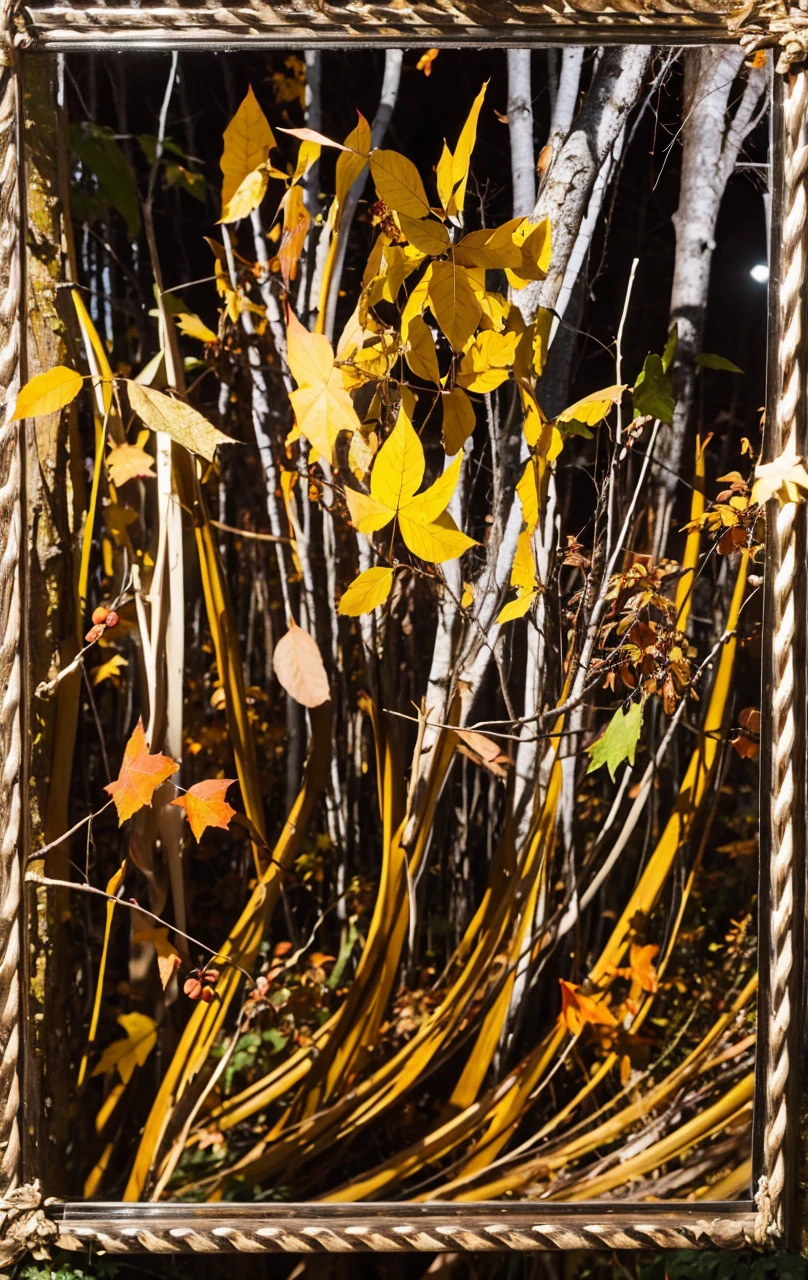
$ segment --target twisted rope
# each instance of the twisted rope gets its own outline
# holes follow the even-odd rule
[[[773,585],[772,808],[770,867],[770,919],[768,1060],[765,1090],[766,1115],[764,1129],[765,1174],[756,1197],[758,1209],[755,1234],[759,1242],[783,1234],[783,1199],[786,1177],[784,1143],[788,1118],[787,1091],[790,1067],[789,1038],[790,1026],[795,853],[793,808],[795,801],[795,584],[797,573],[797,503],[785,503],[776,510],[772,554]],[[806,197],[808,76],[803,72],[791,78],[784,88],[784,191],[781,258],[785,268],[779,288],[781,385],[775,427],[778,451],[785,454],[798,453],[798,411],[804,391],[802,307],[808,201]]]
[[[20,333],[20,309],[22,274],[18,173],[16,44],[16,0],[0,0],[0,1153],[0,1194],[8,1194],[17,1185],[20,1146],[18,1123],[19,1091],[17,1073],[19,1030],[20,872],[17,846],[20,828],[20,772],[21,754],[20,699],[21,680],[20,625],[21,474],[17,424],[9,421],[19,385]]]

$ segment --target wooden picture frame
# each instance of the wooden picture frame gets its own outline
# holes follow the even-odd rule
[[[25,380],[24,255],[25,160],[20,125],[23,76],[27,62],[52,53],[83,50],[227,49],[289,47],[441,46],[648,43],[679,46],[741,40],[749,50],[776,45],[779,57],[773,85],[773,230],[767,447],[771,456],[807,453],[808,363],[805,352],[806,242],[808,215],[808,72],[801,68],[808,44],[808,11],[780,0],[755,0],[739,8],[722,0],[437,0],[414,0],[403,7],[309,0],[222,7],[32,4],[0,2],[0,389],[5,414],[0,429],[0,1196],[0,1258],[8,1265],[26,1250],[54,1242],[64,1249],[98,1248],[107,1252],[297,1252],[725,1248],[773,1244],[799,1248],[803,1218],[799,1182],[801,1132],[804,1122],[803,1071],[806,755],[806,674],[805,511],[799,504],[772,505],[767,551],[761,802],[761,986],[754,1154],[756,1199],[705,1204],[549,1203],[296,1205],[42,1202],[35,1153],[20,1158],[26,1115],[20,963],[25,950],[22,906],[26,728],[24,511],[25,495],[22,437],[10,416],[19,385]]]

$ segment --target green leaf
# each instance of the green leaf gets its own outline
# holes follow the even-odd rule
[[[661,359],[663,372],[667,375],[675,357],[678,345],[678,327],[675,323],[671,328]]]
[[[86,121],[70,127],[70,144],[74,153],[86,168],[96,176],[102,196],[125,218],[130,238],[135,239],[140,229],[140,210],[135,175],[131,165],[117,142],[111,129]]]
[[[742,374],[743,370],[726,358],[712,353],[702,353],[696,356],[696,364],[706,368],[725,371],[737,374]]]
[[[617,768],[626,760],[633,766],[642,727],[643,711],[641,702],[632,702],[626,715],[620,707],[612,718],[604,733],[589,749],[591,756],[591,762],[587,772],[592,773],[605,764],[614,782]]]
[[[664,370],[662,358],[655,354],[649,354],[633,389],[633,396],[635,416],[648,415],[665,423],[672,423],[675,404],[671,382]]]

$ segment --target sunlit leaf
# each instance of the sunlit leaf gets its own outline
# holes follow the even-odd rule
[[[338,611],[342,616],[359,616],[369,613],[386,601],[390,594],[394,580],[394,569],[379,566],[367,569],[358,575],[348,586],[340,599]]]
[[[109,477],[113,484],[118,487],[133,479],[140,478],[154,478],[154,458],[141,447],[127,443],[113,447],[106,458],[107,469]]]
[[[176,322],[180,332],[187,336],[209,344],[218,342],[217,334],[210,329],[196,314],[185,312],[177,316]]]
[[[415,316],[409,324],[408,333],[408,342],[404,353],[407,364],[412,372],[417,376],[436,385],[440,385],[440,373],[434,339],[431,330],[421,316]]]
[[[465,269],[456,267],[450,261],[435,261],[432,265],[432,272],[428,288],[429,305],[440,328],[456,351],[461,351],[478,326],[482,312],[480,304],[472,287]]]
[[[190,405],[147,386],[143,386],[131,380],[125,380],[130,406],[146,426],[156,432],[163,432],[190,452],[198,454],[212,463],[217,446],[236,442],[219,430]]]
[[[223,176],[222,191],[222,205],[224,210],[247,178],[267,162],[270,150],[276,145],[271,128],[250,86],[246,96],[224,132],[224,148],[220,163]]]
[[[587,1023],[594,1025],[603,1025],[613,1027],[617,1025],[615,1017],[601,999],[597,1000],[583,992],[581,988],[559,978],[562,997],[562,1009],[561,1018],[571,1035],[579,1035]]]
[[[55,367],[33,377],[23,386],[18,394],[12,419],[14,421],[42,416],[59,411],[73,400],[81,389],[84,381],[81,375],[74,370],[63,366]]]
[[[118,779],[103,788],[115,803],[120,825],[140,809],[151,804],[156,789],[179,769],[179,765],[163,754],[150,755],[142,720],[140,718],[127,743]]]
[[[227,224],[235,222],[247,216],[260,205],[268,188],[269,176],[266,165],[262,165],[246,175],[228,201],[223,203],[222,214],[219,220],[219,224]]]
[[[233,779],[208,779],[195,784],[184,793],[172,800],[171,804],[184,810],[194,836],[198,842],[207,827],[215,827],[227,830],[236,810],[226,802],[225,796],[228,789],[237,780]]]
[[[451,215],[463,213],[471,157],[476,141],[478,120],[488,84],[486,81],[476,97],[461,131],[452,159],[452,194],[446,211]]]
[[[331,460],[335,443],[341,431],[354,432],[360,430],[360,423],[349,395],[343,385],[340,371],[335,365],[331,345],[324,335],[310,333],[290,310],[287,331],[288,364],[299,388],[289,394],[300,431],[326,459]]]
[[[440,397],[443,416],[443,438],[445,451],[450,457],[462,449],[465,442],[473,433],[476,425],[476,416],[474,408],[467,394],[460,388],[456,388]]]
[[[695,357],[695,361],[699,366],[711,369],[729,372],[742,375],[743,371],[738,366],[728,359],[719,355],[710,353],[700,353]]]
[[[637,746],[641,735],[643,716],[642,702],[633,701],[625,714],[622,707],[618,708],[602,736],[593,743],[589,749],[591,760],[587,773],[591,773],[605,765],[613,782],[615,779],[617,770],[621,764],[627,761],[630,765],[634,764]]]
[[[598,425],[606,416],[614,404],[618,403],[626,389],[625,385],[615,385],[598,391],[576,402],[558,415],[557,420],[560,423],[575,421],[591,426]]]
[[[402,232],[408,241],[423,253],[434,256],[439,256],[445,253],[450,243],[449,233],[444,224],[436,219],[419,219],[410,217],[403,213],[399,213],[398,217]]]
[[[132,942],[137,943],[152,943],[156,951],[158,970],[162,988],[165,990],[171,978],[177,971],[181,965],[181,958],[179,953],[173,945],[168,941],[168,929],[163,927],[138,930],[132,936]]]
[[[750,500],[752,504],[763,504],[776,496],[781,504],[804,501],[808,492],[808,474],[802,457],[793,452],[785,452],[768,463],[758,464],[755,471],[755,477]]]
[[[120,686],[122,672],[128,665],[127,661],[120,653],[115,653],[105,662],[93,669],[90,679],[92,686],[96,687],[107,679],[116,686]]]
[[[377,194],[391,210],[415,219],[429,217],[430,209],[423,183],[415,166],[409,159],[394,151],[377,149],[370,154],[370,167]]]
[[[642,369],[633,389],[634,417],[647,415],[666,423],[672,423],[675,407],[675,399],[670,378],[664,371],[661,357],[652,353],[647,356]]]

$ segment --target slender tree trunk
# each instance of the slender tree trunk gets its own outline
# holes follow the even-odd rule
[[[507,51],[508,83],[508,101],[507,110],[511,152],[511,162],[513,197],[513,217],[524,217],[530,213],[535,203],[535,164],[531,76],[531,49],[515,49]]]

